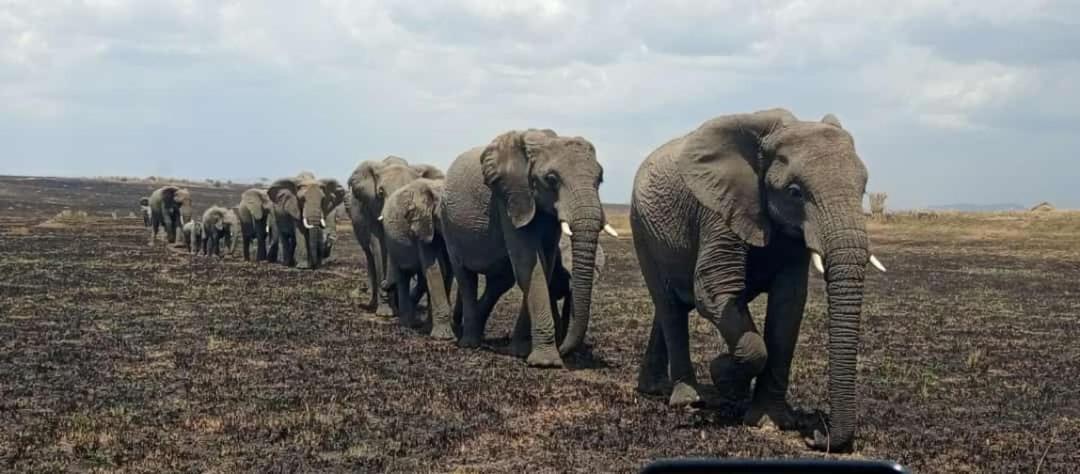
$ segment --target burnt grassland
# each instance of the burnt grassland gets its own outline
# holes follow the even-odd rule
[[[687,456],[824,457],[804,448],[799,433],[739,426],[739,407],[677,411],[633,391],[652,310],[628,237],[603,240],[609,265],[596,289],[589,338],[591,350],[570,360],[570,370],[536,370],[503,352],[519,298],[515,290],[496,309],[485,350],[464,350],[431,340],[361,310],[349,292],[365,285],[360,253],[343,220],[334,256],[324,269],[306,272],[230,259],[191,258],[160,245],[148,248],[140,219],[126,217],[153,185],[61,179],[0,179],[0,470],[35,472],[63,470],[187,471],[632,472],[654,458]],[[919,472],[1076,472],[1080,459],[1080,216],[1060,212],[1037,215],[944,215],[928,220],[901,217],[869,225],[875,252],[889,268],[888,274],[868,273],[859,370],[860,422],[856,451],[842,458],[894,459]],[[824,301],[821,277],[811,274],[811,294],[794,366],[790,398],[797,407],[827,408]],[[699,378],[708,381],[707,363],[723,346],[704,320],[691,316]],[[193,189],[197,213],[212,203],[233,205],[244,187]],[[57,218],[64,208],[88,213]],[[751,306],[760,323],[763,300]]]

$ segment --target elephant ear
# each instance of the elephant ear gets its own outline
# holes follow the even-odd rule
[[[345,201],[346,192],[338,180],[331,178],[320,179],[320,183],[324,193],[325,198],[325,207],[323,210],[324,213],[328,214],[335,209]]]
[[[520,228],[530,223],[535,215],[535,202],[529,182],[529,150],[539,147],[556,136],[555,132],[549,129],[538,130],[530,129],[524,132],[510,131],[496,137],[481,154],[481,162],[485,183],[489,187],[505,201],[506,210],[515,228]]]
[[[416,172],[420,174],[420,177],[428,179],[444,179],[445,177],[444,173],[436,167],[430,165],[424,164],[414,165],[411,166]]]
[[[167,204],[171,207],[175,203],[175,199],[177,192],[179,188],[172,186],[166,186],[159,189],[162,197],[163,202]]]
[[[284,178],[277,181],[272,184],[268,190],[268,195],[270,199],[274,204],[282,209],[295,220],[300,218],[299,200],[297,196],[298,188],[298,183],[293,179]]]
[[[386,165],[369,160],[363,162],[353,171],[347,183],[353,195],[363,203],[372,201],[375,197],[376,181],[376,170]]]
[[[382,162],[383,165],[395,165],[408,166],[408,162],[404,158],[397,156],[393,155],[389,155],[383,159]]]
[[[837,128],[843,129],[842,125],[838,118],[834,115],[828,112],[821,120],[822,123],[828,124],[833,126]]]
[[[708,208],[720,214],[739,237],[753,246],[763,246],[768,242],[770,225],[764,205],[761,186],[762,175],[766,167],[761,158],[761,142],[764,137],[797,119],[787,110],[777,108],[746,114],[727,115],[711,119],[683,138],[682,145],[676,153],[675,159],[680,174],[695,198]]]

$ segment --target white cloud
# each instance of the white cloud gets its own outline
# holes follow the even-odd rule
[[[139,154],[161,154],[149,137],[226,130],[211,136],[184,136],[188,142],[206,142],[206,163],[221,163],[220,150],[257,148],[264,151],[320,150],[326,171],[353,165],[357,157],[407,151],[446,164],[456,153],[511,127],[542,126],[590,137],[607,163],[628,179],[638,162],[652,147],[716,114],[783,105],[811,119],[835,111],[864,144],[867,162],[879,162],[905,153],[887,138],[901,131],[912,143],[944,131],[964,134],[1080,125],[1076,95],[1080,57],[1065,45],[1080,39],[1080,8],[1074,2],[1043,0],[900,1],[820,0],[715,1],[499,0],[320,0],[314,3],[279,0],[112,0],[53,2],[31,0],[0,3],[0,124],[15,133],[30,126],[43,137],[78,136],[89,149],[119,128],[143,134],[144,143],[126,144],[132,165]],[[51,144],[26,142],[17,148],[37,160],[46,160]],[[630,186],[609,175],[610,197],[621,200]],[[289,134],[259,135],[269,129],[289,129]],[[232,143],[239,136],[265,144]],[[292,165],[286,159],[268,175]]]

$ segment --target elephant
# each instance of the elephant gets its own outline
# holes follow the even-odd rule
[[[413,276],[424,276],[420,279],[428,285],[431,336],[436,339],[448,340],[456,338],[451,323],[451,312],[449,292],[452,284],[452,273],[442,234],[439,214],[444,191],[443,180],[419,178],[387,196],[381,216],[387,260],[386,269],[387,288],[392,281],[396,290],[397,310],[402,325],[413,327],[421,325],[415,314],[413,297],[410,293],[410,281]]]
[[[153,246],[157,236],[158,228],[163,227],[166,233],[167,243],[182,246],[183,242],[177,242],[178,237],[182,238],[182,229],[185,220],[190,220],[192,205],[192,201],[189,190],[170,185],[159,188],[152,193],[149,199],[149,204],[151,211],[150,239],[148,245]]]
[[[279,251],[283,263],[303,269],[316,269],[320,267],[324,253],[324,231],[326,227],[325,215],[342,203],[345,196],[345,191],[336,179],[317,179],[309,173],[302,173],[296,177],[279,179],[272,184],[266,193],[273,204],[274,226],[271,230],[276,230],[276,243],[272,252],[276,255]]]
[[[237,213],[241,225],[242,247],[243,258],[247,261],[251,261],[251,252],[250,248],[253,240],[255,244],[255,262],[268,260],[267,255],[268,237],[270,233],[270,220],[272,219],[273,205],[266,190],[253,188],[245,191],[241,194],[241,201]]]
[[[856,412],[855,378],[865,267],[868,261],[885,271],[871,254],[861,204],[869,173],[855,150],[853,138],[831,113],[819,121],[800,121],[788,110],[777,108],[748,113],[720,116],[707,121],[694,130],[655,149],[638,168],[633,185],[630,219],[636,255],[654,306],[653,323],[639,374],[638,391],[661,395],[671,390],[669,405],[684,406],[701,401],[688,346],[688,313],[693,308],[717,328],[728,349],[709,364],[712,381],[728,400],[752,400],[744,422],[757,426],[770,420],[786,429],[793,426],[793,414],[786,400],[790,370],[806,300],[809,261],[825,276],[828,302],[828,381],[831,409],[828,438],[818,432],[807,444],[815,449],[844,450],[851,446],[854,437]],[[747,304],[763,292],[769,294],[763,337],[755,327]]]
[[[143,197],[139,199],[140,211],[140,215],[142,216],[144,227],[149,228],[151,225],[151,214],[150,207],[149,203],[150,201],[149,197]]]
[[[550,129],[529,129],[504,132],[486,145],[467,150],[454,160],[446,174],[442,216],[445,240],[462,302],[462,334],[458,344],[463,347],[478,347],[482,341],[488,305],[515,283],[523,293],[523,306],[513,338],[512,351],[534,367],[563,367],[563,358],[583,345],[589,318],[596,249],[600,231],[615,232],[606,222],[598,193],[603,171],[597,159],[594,146],[584,138],[560,136]],[[571,238],[573,269],[571,281],[573,314],[566,336],[558,348],[549,284],[557,252],[560,229]],[[483,274],[487,283],[483,300],[477,300],[477,274]]]
[[[235,247],[234,236],[239,231],[240,223],[234,211],[218,206],[212,206],[204,212],[202,217],[203,241],[203,255],[223,257],[226,253],[231,255]]]
[[[183,237],[183,241],[188,247],[190,255],[198,255],[204,251],[204,229],[200,220],[191,220],[184,224],[182,229]]]
[[[386,259],[383,240],[384,233],[383,224],[379,220],[386,197],[412,181],[422,178],[433,179],[442,179],[445,175],[438,169],[429,165],[411,165],[403,158],[391,155],[381,160],[367,160],[359,163],[348,179],[350,194],[346,208],[352,224],[354,234],[365,257],[370,291],[370,297],[367,307],[381,317],[394,315],[390,299],[385,294],[380,295],[385,277]],[[419,295],[414,295],[414,300],[418,300]]]

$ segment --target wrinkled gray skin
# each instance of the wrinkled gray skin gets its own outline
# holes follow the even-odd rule
[[[571,239],[563,234],[559,241],[559,258],[555,259],[556,264],[549,287],[553,302],[553,309],[559,316],[556,322],[556,332],[558,340],[562,340],[569,323],[572,313],[572,297],[571,282],[573,263],[571,244]],[[606,264],[606,259],[603,246],[598,243],[596,250],[593,281],[594,289],[601,276]]]
[[[381,316],[390,316],[394,314],[389,296],[381,291],[385,277],[386,259],[383,240],[384,232],[383,225],[378,219],[382,212],[386,197],[414,180],[422,178],[433,179],[441,179],[445,176],[441,171],[431,165],[409,165],[405,159],[394,156],[388,156],[382,160],[369,160],[359,163],[348,180],[350,194],[347,208],[356,239],[365,257],[371,294],[367,305],[370,310]]]
[[[163,227],[165,231],[167,242],[176,246],[183,246],[182,228],[185,221],[190,220],[191,216],[192,203],[190,194],[188,190],[174,186],[164,186],[154,191],[149,198],[149,204],[151,212],[151,218],[150,233],[148,245],[153,247],[159,227]],[[181,241],[177,242],[178,237]]]
[[[486,146],[474,148],[457,157],[447,172],[443,217],[446,241],[462,301],[462,336],[458,343],[464,347],[478,347],[482,340],[488,306],[509,288],[502,288],[509,282],[516,283],[523,293],[524,306],[512,339],[512,350],[519,356],[527,354],[527,364],[538,367],[563,367],[562,356],[579,348],[584,340],[589,319],[595,257],[599,232],[605,223],[598,193],[602,172],[592,144],[580,137],[559,137],[553,130],[530,130],[505,132]],[[573,316],[565,338],[558,347],[549,283],[555,264],[560,233],[560,221],[566,221],[572,231],[572,259]],[[484,274],[488,283],[483,298],[477,299],[477,274]]]
[[[387,280],[395,284],[398,315],[403,325],[417,328],[421,323],[415,313],[412,296],[409,290],[412,277],[422,275],[428,286],[430,316],[432,325],[431,334],[433,338],[446,340],[455,338],[451,322],[451,312],[449,292],[452,274],[442,234],[439,212],[444,191],[443,180],[420,178],[389,195],[382,211],[385,247],[387,258]]]
[[[239,228],[239,221],[233,211],[219,206],[212,206],[203,213],[201,222],[204,236],[203,247],[203,255],[223,257],[227,253],[231,255],[234,248],[234,236]]]
[[[630,216],[637,257],[655,307],[652,329],[639,376],[639,391],[661,395],[671,386],[671,405],[688,405],[700,400],[688,345],[688,311],[694,309],[717,327],[729,350],[711,363],[712,380],[729,399],[746,397],[753,377],[757,380],[746,422],[756,425],[770,419],[783,427],[792,427],[792,413],[786,402],[790,367],[805,306],[810,250],[823,255],[828,296],[830,421],[828,438],[819,433],[808,443],[816,449],[845,450],[851,446],[856,426],[856,363],[865,266],[870,256],[861,202],[869,174],[856,153],[852,138],[830,114],[820,122],[799,121],[785,109],[773,109],[754,113],[724,116],[709,120],[693,132],[662,145],[642,163],[635,178]],[[751,318],[747,304],[761,293],[769,293],[763,338]]]
[[[144,197],[139,200],[140,208],[140,215],[142,216],[144,227],[149,228],[151,225],[151,215],[149,201],[149,197]]]
[[[337,180],[331,179],[316,180],[312,174],[302,173],[296,177],[279,179],[271,185],[266,193],[272,202],[276,234],[275,254],[280,252],[281,261],[287,265],[305,269],[317,269],[321,264],[324,253],[324,232],[327,225],[326,215],[342,203],[346,193]]]
[[[192,255],[198,255],[204,252],[204,230],[201,222],[197,220],[193,220],[185,223],[182,229],[183,239],[189,250]]]
[[[273,206],[266,190],[253,188],[242,192],[241,201],[237,208],[237,213],[241,228],[243,257],[247,261],[251,261],[251,244],[255,243],[255,261],[267,261],[267,251],[270,229],[270,222],[272,218]]]

